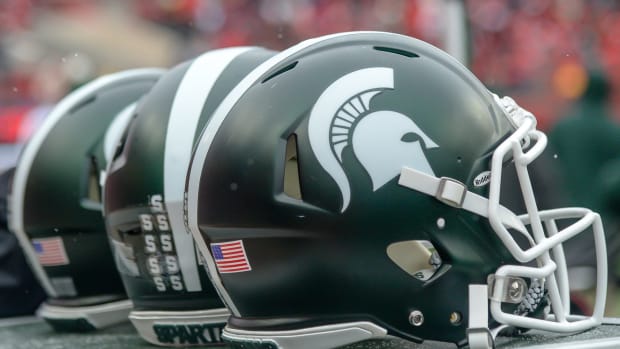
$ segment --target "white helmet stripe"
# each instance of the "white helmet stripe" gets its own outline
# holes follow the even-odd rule
[[[174,241],[179,257],[179,265],[184,281],[186,290],[190,292],[201,291],[202,287],[200,281],[193,239],[190,233],[185,229],[183,207],[184,188],[186,173],[190,162],[194,141],[194,137],[203,108],[212,88],[224,70],[235,58],[253,48],[250,47],[238,47],[208,52],[202,55],[195,60],[186,72],[178,88],[172,105],[166,134],[164,160],[164,198],[168,213]]]

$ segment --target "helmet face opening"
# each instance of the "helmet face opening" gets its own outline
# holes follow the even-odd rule
[[[472,304],[490,305],[493,318],[480,319],[481,328],[496,328],[501,324],[565,331],[601,323],[597,315],[582,323],[567,323],[561,314],[556,327],[543,311],[547,304],[541,301],[525,315],[523,299],[535,295],[548,299],[553,311],[564,312],[566,289],[561,271],[559,245],[587,225],[597,227],[596,216],[582,210],[540,212],[532,206],[521,216],[500,204],[501,168],[514,158],[523,188],[527,189],[526,175],[520,167],[544,147],[544,138],[523,110],[497,99],[465,68],[440,50],[414,39],[387,33],[357,32],[338,34],[309,40],[276,55],[253,70],[224,98],[199,138],[189,169],[185,190],[187,225],[204,256],[212,281],[232,314],[223,336],[234,342],[270,342],[277,346],[302,346],[319,337],[334,346],[391,334],[415,341],[434,340],[465,343],[468,329],[479,324],[470,311]],[[582,222],[554,234],[552,221],[567,218]],[[346,332],[346,343],[325,334],[325,329]],[[252,267],[233,272],[224,267],[236,262]],[[221,250],[227,244],[243,246],[228,255]],[[524,190],[524,201],[531,202],[534,194]],[[470,286],[484,286],[484,291],[470,293]],[[538,228],[547,224],[547,234]]]
[[[443,264],[441,258],[432,243],[426,240],[411,240],[392,243],[387,247],[386,252],[390,259],[402,269],[410,275],[421,281],[427,281],[433,277],[438,270]]]

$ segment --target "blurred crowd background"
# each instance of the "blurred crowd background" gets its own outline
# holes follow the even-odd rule
[[[605,213],[609,231],[619,231],[616,217],[620,215],[620,129],[620,1],[610,0],[232,0],[134,0],[130,1],[38,0],[0,0],[0,172],[16,158],[19,146],[29,135],[50,108],[70,91],[97,76],[129,68],[151,66],[168,67],[213,48],[241,45],[255,45],[280,50],[305,39],[329,33],[354,30],[384,30],[417,37],[445,49],[457,37],[466,49],[460,59],[491,89],[502,95],[509,95],[537,116],[540,129],[549,133],[555,153],[548,159],[566,160],[555,167],[572,175],[563,190],[572,204],[589,206]],[[461,11],[462,27],[454,14],[454,5]],[[548,184],[556,181],[547,173]]]
[[[392,31],[416,37],[443,47],[447,28],[446,3],[457,0],[144,0],[120,1],[43,0],[1,0],[0,5],[0,104],[3,108],[15,106],[28,107],[56,102],[72,88],[101,74],[132,67],[153,65],[166,67],[209,49],[237,45],[260,45],[275,49],[283,49],[306,38],[334,32],[365,29]],[[587,70],[593,68],[606,72],[613,89],[611,100],[615,116],[620,114],[620,69],[614,69],[620,62],[620,2],[611,0],[474,0],[464,1],[469,51],[469,66],[488,86],[512,95],[537,115],[542,129],[547,130],[584,91],[587,80]]]

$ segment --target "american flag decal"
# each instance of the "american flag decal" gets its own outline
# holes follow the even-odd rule
[[[56,266],[69,264],[69,260],[66,253],[62,239],[59,237],[51,237],[53,238],[32,239],[31,242],[39,261],[42,266]]]
[[[212,243],[211,248],[219,273],[233,273],[250,271],[251,267],[247,258],[242,240],[238,240],[222,243]]]

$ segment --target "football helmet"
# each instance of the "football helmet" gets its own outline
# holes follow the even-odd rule
[[[28,264],[17,239],[13,234],[9,232],[7,225],[7,204],[9,188],[11,184],[14,172],[14,167],[0,173],[0,286],[0,318],[29,315],[34,314],[36,310],[45,298],[45,293],[33,274]]]
[[[233,87],[255,67],[273,55],[273,51],[255,47],[235,47],[210,51],[192,60],[180,64],[169,70],[138,104],[127,130],[109,164],[104,189],[104,212],[110,240],[114,250],[117,266],[134,306],[130,319],[142,337],[150,343],[170,346],[202,345],[221,341],[221,332],[229,315],[209,280],[190,233],[185,228],[183,210],[184,183],[195,140],[219,103]]]
[[[205,258],[212,281],[232,314],[223,333],[224,338],[243,347],[278,348],[328,348],[389,334],[415,341],[431,340],[451,342],[481,348],[492,345],[493,335],[506,326],[571,333],[601,324],[606,290],[605,239],[599,215],[584,208],[567,208],[538,211],[526,168],[546,146],[546,136],[536,129],[536,119],[510,99],[494,96],[471,72],[442,50],[414,38],[382,32],[351,32],[310,39],[279,53],[248,74],[219,105],[198,141],[187,176],[187,224]],[[593,233],[598,257],[596,303],[592,316],[581,318],[570,315],[568,277],[561,243],[581,232]],[[500,204],[502,166],[514,161],[527,212],[516,214]],[[568,225],[560,230],[556,221]]]
[[[40,315],[58,330],[90,330],[125,321],[131,307],[113,260],[106,233],[102,212],[100,177],[105,166],[103,146],[104,135],[111,122],[123,108],[133,103],[152,86],[162,73],[160,69],[135,69],[100,77],[70,93],[56,105],[22,151],[15,171],[10,202],[9,226],[18,238],[33,270],[48,295],[48,299],[40,309]]]

